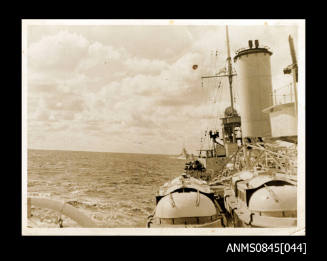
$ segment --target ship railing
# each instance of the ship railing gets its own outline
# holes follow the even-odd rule
[[[267,46],[263,46],[262,48],[264,48],[271,52],[272,52],[272,51],[271,47]]]
[[[277,89],[274,89],[272,94],[271,95],[273,99],[273,105],[278,105],[295,102],[295,99],[293,87],[292,83],[290,83],[288,84],[283,86]]]

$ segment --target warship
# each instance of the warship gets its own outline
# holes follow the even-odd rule
[[[202,79],[208,78],[227,77],[229,82],[230,98],[231,105],[225,109],[222,125],[221,134],[216,130],[205,131],[205,135],[211,142],[209,147],[200,149],[197,159],[186,162],[183,174],[162,186],[156,196],[156,206],[153,212],[148,218],[147,227],[296,227],[297,221],[297,85],[298,70],[293,40],[289,35],[289,43],[292,60],[292,64],[284,69],[284,73],[293,75],[293,89],[294,99],[286,103],[277,103],[277,96],[272,87],[270,56],[273,54],[269,47],[259,45],[258,40],[248,42],[248,47],[238,50],[234,58],[234,63],[238,63],[238,86],[240,93],[240,114],[235,110],[232,83],[236,73],[233,69],[229,43],[228,27],[226,26],[227,60],[227,70],[212,76],[203,76]]]
[[[194,160],[194,156],[193,154],[189,154],[186,149],[187,148],[183,147],[182,151],[177,157],[177,159],[186,160]]]
[[[214,75],[203,76],[201,80],[206,79],[228,77],[230,100],[230,106],[225,109],[224,115],[221,119],[222,127],[220,133],[217,129],[205,131],[205,136],[210,142],[208,147],[200,149],[197,158],[190,157],[186,150],[179,156],[186,160],[184,172],[179,176],[160,187],[155,199],[156,205],[153,212],[148,218],[146,224],[147,228],[169,227],[190,227],[194,228],[217,227],[291,227],[297,226],[297,89],[298,71],[293,39],[289,35],[289,43],[292,61],[291,65],[284,69],[284,74],[293,74],[292,99],[287,102],[278,103],[278,96],[272,88],[270,61],[272,51],[267,47],[261,47],[258,40],[248,42],[248,47],[238,50],[234,58],[234,63],[238,63],[238,70],[233,69],[229,43],[228,27],[226,26],[227,60],[227,69]],[[27,218],[32,217],[31,206],[53,209],[61,214],[58,223],[62,228],[62,214],[74,220],[82,227],[97,227],[93,220],[82,213],[71,204],[29,194],[27,201]],[[240,93],[240,109],[238,113],[234,107],[233,80],[237,72],[238,78],[238,85]]]

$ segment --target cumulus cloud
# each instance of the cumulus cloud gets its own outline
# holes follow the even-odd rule
[[[85,38],[80,35],[74,33],[70,33],[66,31],[59,31],[56,35],[52,36],[48,36],[43,38],[38,42],[32,44],[29,48],[29,66],[36,68],[34,69],[51,70],[60,70],[65,71],[74,69],[88,50],[89,42]]]
[[[29,28],[28,67],[28,96],[29,146],[33,148],[53,148],[87,150],[153,153],[178,153],[181,145],[187,141],[194,150],[199,143],[201,131],[208,126],[209,121],[217,124],[218,110],[222,111],[228,104],[228,96],[212,105],[208,98],[217,86],[217,82],[207,80],[201,88],[201,76],[214,73],[226,64],[225,47],[225,29],[220,27],[183,26],[177,27],[159,26],[96,26],[57,26],[52,28],[39,26]],[[234,27],[230,31],[230,38],[233,39],[231,49],[235,50],[247,44],[248,38],[255,39],[263,36],[262,44],[270,43],[273,47],[280,48],[280,53],[276,52],[276,58],[272,58],[272,69],[275,74],[285,62],[284,57],[288,55],[287,34],[291,29],[281,30],[286,39],[275,39],[279,29],[258,28],[248,35],[249,30]],[[219,49],[217,57],[213,54]],[[192,68],[197,64],[197,69]],[[210,109],[215,105],[215,110]]]

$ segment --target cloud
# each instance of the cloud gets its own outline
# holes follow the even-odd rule
[[[166,62],[159,60],[151,60],[143,58],[132,57],[132,58],[127,59],[125,63],[128,71],[133,71],[140,74],[158,74],[163,70],[167,68],[168,68],[168,64]]]
[[[50,118],[50,113],[47,111],[39,111],[36,113],[35,120],[42,121],[48,121]]]
[[[29,32],[28,69],[28,100],[29,146],[34,147],[45,146],[75,149],[153,153],[177,153],[186,141],[195,148],[199,141],[201,132],[208,126],[215,126],[219,125],[218,112],[224,110],[229,104],[228,92],[220,92],[220,100],[216,97],[216,103],[208,99],[216,88],[218,81],[206,80],[202,88],[201,76],[215,73],[220,68],[226,66],[225,43],[225,27],[177,26],[148,27],[136,26],[78,26],[32,27]],[[281,30],[261,27],[249,31],[241,27],[230,27],[231,51],[247,45],[247,39],[259,39],[262,44],[270,44],[276,51],[272,57],[273,84],[279,85],[285,80],[281,65],[289,65],[285,58],[289,54],[287,37],[290,30],[282,30],[282,36],[275,37]],[[193,70],[193,65],[198,65],[197,69]],[[214,56],[217,49],[218,55]]]
[[[55,35],[51,36],[47,36],[43,38],[38,42],[31,44],[28,52],[29,54],[29,66],[30,66],[36,69],[49,70],[58,70],[62,71],[73,70],[78,64],[82,58],[88,50],[89,43],[87,39],[86,39],[80,35],[66,31],[60,31]]]
[[[66,111],[79,112],[84,110],[86,108],[84,100],[73,93],[69,93],[63,94],[64,93],[60,93],[57,95],[53,95],[45,96],[46,98],[45,100],[47,109],[57,111],[55,110]]]
[[[94,42],[89,45],[85,56],[78,65],[77,71],[81,72],[85,74],[90,74],[94,76],[100,75],[104,75],[105,69],[109,74],[113,70],[119,70],[123,61],[125,60],[127,55],[124,49],[120,48],[121,49],[115,49],[111,46],[106,46],[98,42]],[[118,69],[117,67],[118,64]]]
[[[152,128],[157,128],[158,126],[154,121],[141,114],[133,113],[132,111],[131,119],[127,122],[127,126],[135,127],[139,127],[147,129]]]

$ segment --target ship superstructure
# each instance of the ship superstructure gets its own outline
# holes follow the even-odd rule
[[[243,49],[236,53],[234,60],[238,66],[238,75],[240,95],[240,108],[243,142],[242,150],[235,154],[232,175],[228,176],[228,184],[224,190],[224,205],[230,226],[237,227],[295,227],[297,223],[297,150],[295,142],[292,146],[286,146],[280,143],[286,137],[288,141],[294,141],[293,137],[298,137],[292,130],[282,131],[288,125],[283,126],[276,124],[276,121],[284,120],[291,115],[287,106],[273,104],[270,58],[272,52],[266,47],[260,47],[257,39],[253,48],[252,41],[249,41],[249,48]]]
[[[230,54],[228,28],[226,25],[227,57],[227,73],[201,77],[203,78],[228,77],[230,92],[230,106],[225,108],[221,132],[212,129],[205,134],[211,140],[211,144],[208,148],[200,149],[198,158],[192,162],[187,162],[180,187],[176,188],[172,185],[169,193],[159,193],[157,197],[157,206],[150,220],[158,219],[166,215],[164,209],[171,214],[170,218],[177,218],[183,220],[187,223],[186,212],[194,217],[193,212],[200,216],[200,214],[194,210],[200,197],[195,197],[196,193],[201,194],[206,197],[205,201],[213,201],[217,211],[217,216],[220,221],[215,223],[215,227],[293,227],[297,225],[297,148],[296,143],[297,133],[293,129],[283,131],[280,121],[294,116],[289,124],[297,125],[296,105],[274,105],[271,71],[271,58],[272,52],[269,47],[261,46],[258,40],[248,40],[248,48],[243,48],[237,51],[233,60],[236,65],[236,72],[232,67],[232,60]],[[239,113],[235,110],[232,83],[237,70],[237,83],[239,94]],[[189,209],[180,214],[177,207],[174,212],[169,209],[177,206],[172,203],[175,197],[181,205],[184,199]],[[295,59],[295,52],[290,40],[291,51],[293,63],[290,67],[292,72],[297,74]],[[204,182],[202,186],[209,185],[206,193],[193,185],[198,182]],[[203,210],[203,215],[208,217],[209,209]],[[200,223],[187,224],[191,227],[198,227]],[[166,226],[157,221],[156,226]],[[184,179],[188,179],[188,185],[185,185]],[[293,109],[290,113],[289,106]],[[210,222],[202,225],[207,226]],[[173,226],[174,222],[168,225]]]

